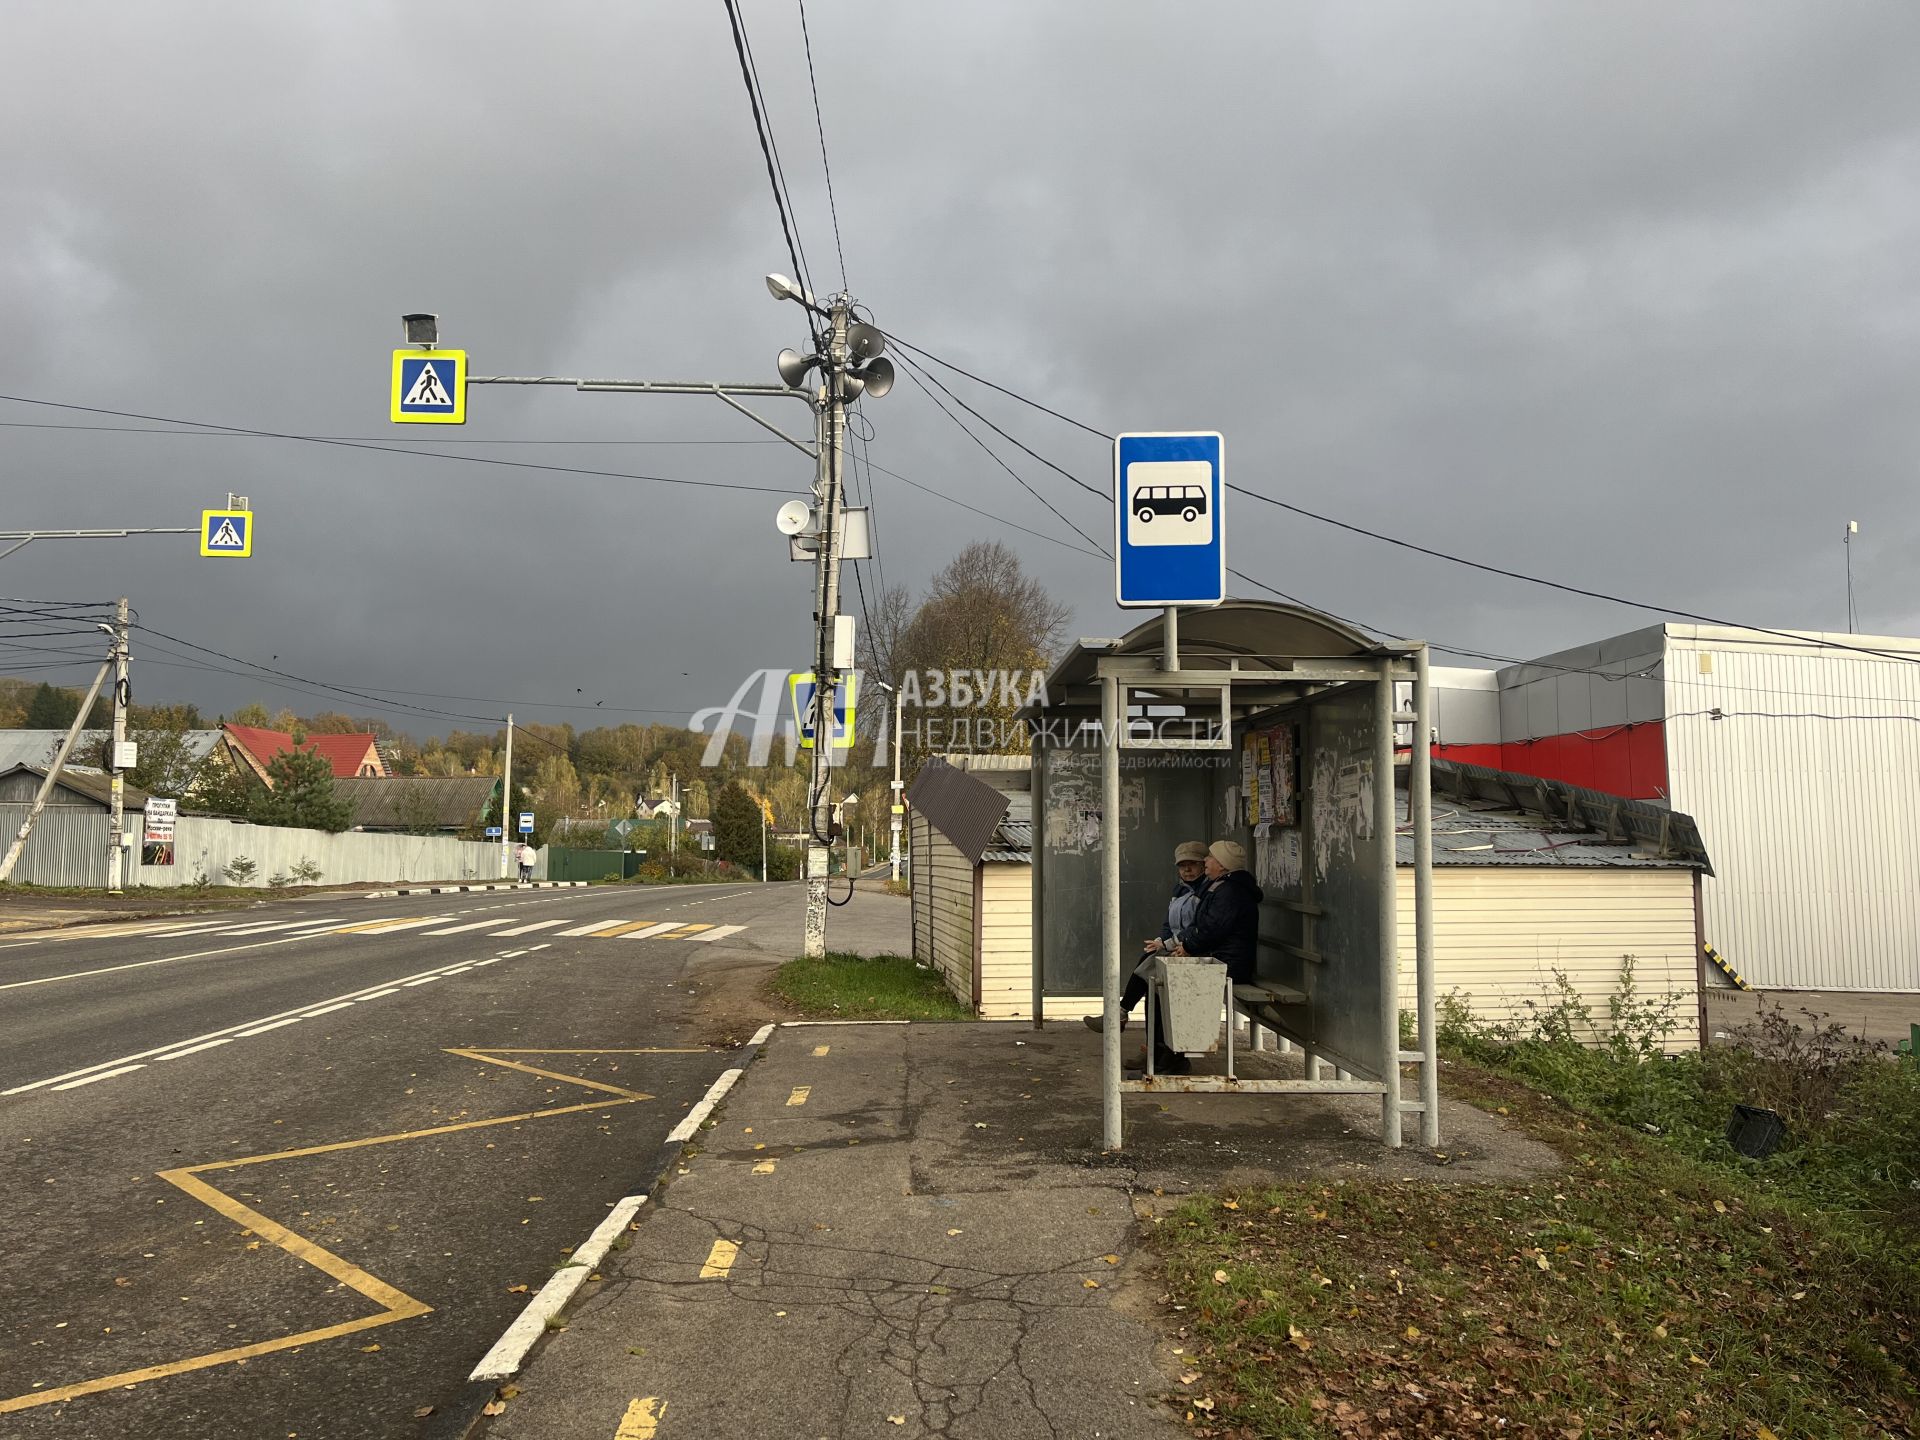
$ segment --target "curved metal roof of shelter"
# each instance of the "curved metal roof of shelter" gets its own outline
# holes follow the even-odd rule
[[[1384,642],[1329,614],[1294,604],[1254,599],[1231,599],[1210,608],[1180,609],[1178,621],[1179,662],[1183,672],[1236,670],[1241,676],[1258,676],[1272,685],[1285,684],[1297,661],[1411,656],[1419,647],[1400,642]],[[1046,709],[1073,708],[1097,703],[1098,662],[1111,657],[1158,657],[1164,650],[1164,619],[1157,613],[1119,639],[1079,639],[1048,675]],[[1036,706],[1021,713],[1032,716]]]

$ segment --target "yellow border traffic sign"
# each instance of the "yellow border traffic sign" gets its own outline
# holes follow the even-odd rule
[[[464,424],[466,417],[467,355],[464,350],[421,349],[417,346],[393,350],[390,402],[390,418],[395,423]],[[452,409],[438,412],[407,411],[402,409],[402,375],[404,361],[421,359],[446,362],[452,366],[452,377],[441,376],[453,401]]]
[[[832,748],[842,750],[850,749],[854,741],[859,671],[843,672],[841,684],[845,699],[845,726],[835,726],[832,738]],[[799,695],[800,686],[814,684],[813,672],[789,672],[790,702],[795,720],[799,744],[802,749],[814,749],[814,739],[807,732]]]
[[[242,558],[250,556],[254,537],[253,515],[250,511],[210,509],[203,511],[200,532],[200,555],[204,557],[231,557]],[[213,521],[218,520],[242,520],[240,531],[244,543],[237,549],[229,546],[211,547],[208,541],[213,531]]]

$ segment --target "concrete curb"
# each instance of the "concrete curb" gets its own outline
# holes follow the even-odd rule
[[[517,1375],[553,1318],[560,1315],[617,1239],[651,1199],[689,1141],[764,1048],[776,1026],[767,1023],[748,1042],[740,1062],[723,1072],[669,1135],[654,1159],[645,1187],[617,1201],[599,1225],[575,1251],[569,1264],[554,1273],[470,1373],[468,1381],[494,1385]]]
[[[369,899],[390,898],[421,894],[438,894],[549,888],[575,888],[590,885],[588,881],[530,881],[419,886],[364,892],[363,897]]]

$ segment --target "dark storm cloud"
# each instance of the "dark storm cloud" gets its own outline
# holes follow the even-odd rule
[[[887,327],[1104,428],[1219,427],[1238,482],[1467,554],[1766,625],[1838,626],[1841,524],[1863,521],[1856,559],[1867,626],[1912,631],[1914,414],[1905,394],[1920,344],[1920,99],[1910,81],[1920,16],[1887,6],[858,6],[815,0],[810,16],[852,287]],[[403,309],[432,308],[481,372],[760,379],[804,330],[758,283],[787,264],[720,4],[689,6],[16,7],[8,13],[0,118],[15,141],[0,164],[0,388],[15,394],[317,434],[382,435],[386,360]],[[275,442],[1,430],[11,525],[177,524],[237,489],[260,511],[260,559],[218,565],[167,539],[37,545],[3,562],[7,594],[132,597],[154,626],[346,686],[687,711],[726,699],[745,671],[805,653],[805,583],[769,524],[775,496],[496,469]],[[1641,625],[1644,615],[1472,574],[1237,502],[1231,563],[1370,624],[1518,654]],[[1075,608],[1084,634],[1120,629],[1106,565],[1012,532],[881,476],[875,481],[887,578],[915,585],[971,537],[1007,538]],[[476,389],[470,426],[430,438],[765,439],[713,402]],[[868,409],[876,462],[1041,532],[1071,535],[905,383]],[[817,289],[839,283],[794,7],[753,2],[746,8]],[[801,489],[807,462],[779,445],[497,447],[474,454]],[[1101,441],[949,380],[1003,425],[1097,486],[1107,482]],[[327,703],[215,674],[148,668],[141,688],[223,709],[256,697],[314,710]],[[1104,505],[1015,454],[1030,482],[1096,536],[1110,527]],[[85,419],[1,404],[0,421]],[[392,714],[417,731],[455,722]]]

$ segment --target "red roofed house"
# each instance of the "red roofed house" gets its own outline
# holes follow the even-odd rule
[[[338,734],[316,734],[309,734],[298,748],[319,753],[329,761],[334,778],[387,777],[389,772],[376,747],[376,738],[372,733]],[[292,734],[248,726],[226,724],[222,726],[229,743],[228,747],[237,764],[252,772],[262,783],[268,783],[267,766],[276,755],[293,751],[296,747]]]

